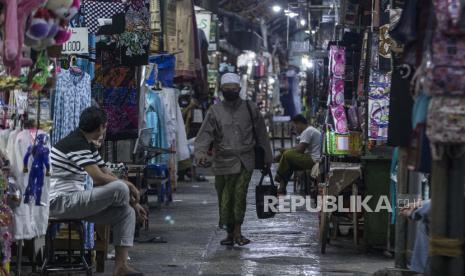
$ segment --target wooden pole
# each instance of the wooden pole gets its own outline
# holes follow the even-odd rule
[[[437,237],[447,237],[447,228],[448,219],[447,215],[448,207],[447,205],[448,193],[449,176],[447,172],[448,164],[447,158],[441,159],[443,160],[433,161],[432,170],[432,177],[431,190],[432,194],[431,201],[431,213],[430,236]],[[447,265],[447,258],[442,256],[432,256],[430,262],[430,275],[449,275]]]
[[[398,268],[407,268],[407,259],[406,255],[407,241],[407,219],[400,215],[398,208],[397,210],[396,216],[395,235],[395,266]],[[398,160],[397,183],[397,198],[396,202],[399,202],[399,196],[407,194],[408,190],[408,175],[409,175],[407,167],[407,148],[399,148]]]
[[[447,199],[448,207],[448,223],[449,227],[448,232],[448,238],[453,239],[464,240],[465,234],[465,229],[464,225],[465,219],[464,190],[465,178],[465,155],[463,155],[459,158],[451,159],[449,171],[448,200]],[[450,258],[448,263],[449,275],[465,275],[464,266],[464,261],[463,256],[454,258]]]

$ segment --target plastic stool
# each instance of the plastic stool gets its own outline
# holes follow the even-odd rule
[[[40,274],[45,276],[54,273],[68,273],[68,275],[73,272],[85,272],[87,276],[92,276],[92,267],[86,259],[84,239],[84,228],[82,220],[72,220],[66,219],[62,220],[54,219],[50,219],[46,233],[45,250],[44,262]],[[62,255],[63,259],[58,260],[55,251],[54,242],[57,229],[60,224],[67,224],[68,228],[68,240],[67,255]],[[79,236],[79,249],[75,250],[72,246],[72,236],[71,234],[72,230],[76,230]],[[74,251],[79,251],[79,254],[75,254]]]
[[[146,188],[147,188],[146,195],[158,195],[158,204],[172,202],[172,197],[171,180],[170,173],[168,167],[164,164],[148,164],[144,170],[144,180]],[[149,181],[156,182],[156,187],[155,189],[148,184]]]

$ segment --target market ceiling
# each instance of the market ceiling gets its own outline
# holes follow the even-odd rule
[[[298,13],[304,17],[310,12],[312,19],[321,20],[322,11],[328,6],[337,1],[331,0],[219,0],[218,5],[219,9],[225,13],[233,14],[234,16],[249,22],[250,24],[258,26],[261,19],[265,20],[271,31],[277,31],[283,25],[282,23],[287,19],[281,15],[283,14],[276,13],[271,10],[274,5],[279,5],[284,9],[288,7],[291,10]],[[362,6],[362,7],[371,5],[371,0],[352,0],[355,2]]]
[[[262,19],[268,26],[270,33],[285,33],[287,24],[287,18],[281,13],[277,13],[272,10],[273,6],[278,5],[284,9],[288,8],[294,12],[298,13],[300,17],[307,19],[307,14],[309,10],[312,12],[312,17],[318,20],[321,16],[321,10],[316,9],[314,10],[308,8],[313,7],[323,6],[325,0],[231,0],[219,0],[218,5],[221,14],[232,16],[250,24],[252,26],[259,27]],[[291,23],[291,30],[297,25]]]
[[[253,23],[258,23],[260,19],[264,19],[267,23],[281,17],[278,13],[273,13],[272,8],[274,5],[278,5],[282,7],[287,7],[289,3],[289,5],[293,5],[297,7],[299,4],[306,4],[308,0],[291,0],[287,1],[271,0],[219,0],[219,8],[225,11],[233,13],[240,17]]]

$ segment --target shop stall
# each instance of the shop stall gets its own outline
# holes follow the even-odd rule
[[[388,140],[392,66],[390,61],[392,44],[387,29],[390,23],[388,7],[384,6],[363,4],[354,6],[350,0],[341,2],[343,9],[332,9],[329,14],[335,13],[336,20],[332,24],[332,36],[328,36],[328,24],[318,26],[308,31],[313,48],[309,57],[305,57],[305,64],[312,64],[307,68],[306,83],[307,89],[303,90],[301,101],[307,116],[311,118],[314,125],[319,126],[323,131],[323,185],[319,191],[324,195],[342,195],[348,199],[350,195],[373,195],[370,207],[376,207],[379,198],[390,195],[390,181],[389,172],[391,156],[391,149],[386,145]],[[324,253],[327,239],[336,236],[330,233],[347,233],[346,229],[351,229],[356,245],[363,233],[363,245],[370,247],[390,248],[388,240],[389,224],[388,212],[374,213],[357,213],[352,209],[353,215],[334,213],[330,218],[323,212],[322,217],[320,242]]]
[[[203,101],[207,101],[211,91],[217,90],[216,75],[209,76],[208,61],[218,49],[210,46],[217,43],[216,28],[217,17],[209,12],[208,27],[198,24],[193,1],[132,1],[120,2],[90,1],[71,1],[58,5],[56,1],[36,2],[14,9],[4,5],[2,11],[9,19],[4,22],[2,37],[4,48],[0,74],[0,102],[1,210],[1,274],[6,276],[13,267],[20,275],[23,265],[32,265],[35,270],[42,240],[47,228],[49,216],[49,177],[53,172],[47,152],[56,143],[77,128],[81,111],[93,105],[102,107],[108,115],[108,127],[102,151],[104,159],[116,164],[123,162],[130,170],[129,176],[137,174],[142,191],[157,193],[159,201],[171,202],[176,188],[178,162],[190,159],[187,137],[192,138],[203,120]],[[97,249],[99,260],[105,259],[109,236],[106,228],[86,224],[86,249]],[[194,118],[187,125],[179,104],[184,94],[200,100],[200,116],[194,109]],[[159,152],[152,158],[140,160],[136,141],[143,129],[149,137],[149,147]],[[32,240],[33,252],[22,252],[23,246]],[[148,185],[145,176],[158,180]],[[88,177],[87,188],[92,189],[92,181]],[[15,265],[10,265],[12,254]],[[17,251],[11,252],[12,244]],[[100,262],[99,271],[104,268]]]

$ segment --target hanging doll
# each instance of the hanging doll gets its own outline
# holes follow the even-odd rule
[[[44,165],[46,170],[46,176],[50,176],[49,154],[49,150],[46,145],[48,139],[46,134],[40,134],[36,137],[35,144],[29,147],[23,161],[24,167],[24,173],[28,173],[28,163],[30,155],[34,156],[29,177],[28,185],[25,192],[25,198],[24,203],[27,204],[29,203],[31,197],[35,197],[37,207],[38,206],[43,206],[41,200],[42,188],[44,184]]]

